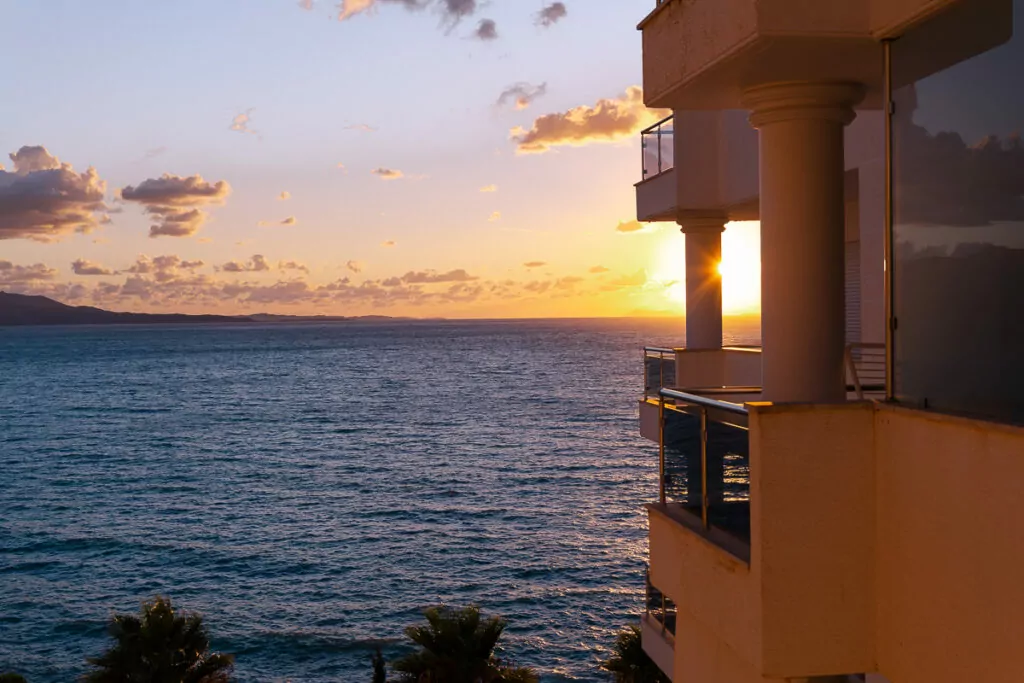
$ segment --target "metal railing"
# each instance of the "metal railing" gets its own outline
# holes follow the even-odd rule
[[[649,179],[674,168],[674,137],[673,116],[669,116],[664,119],[641,131],[642,166],[643,180]]]
[[[662,504],[678,504],[694,515],[698,515],[705,530],[715,528],[749,544],[750,532],[749,417],[747,409],[742,405],[666,388],[658,391],[659,409],[659,499]],[[759,388],[734,388],[730,393],[759,393]]]
[[[859,401],[868,398],[884,398],[886,389],[886,372],[887,362],[886,345],[882,343],[849,343],[846,348],[844,360],[844,370],[846,377],[847,390],[854,393]]]
[[[662,388],[674,386],[676,378],[676,349],[660,347],[643,347],[644,397],[646,399],[654,395]]]
[[[645,611],[648,617],[661,626],[662,633],[669,633],[675,636],[676,626],[676,604],[653,585],[650,579],[649,567],[645,567],[645,581],[646,585],[645,600]]]

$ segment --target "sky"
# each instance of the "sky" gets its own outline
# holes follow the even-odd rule
[[[13,67],[0,72],[0,199],[0,288],[116,310],[238,314],[262,312],[301,314],[472,317],[563,317],[680,314],[684,311],[684,239],[674,225],[637,225],[633,184],[641,178],[640,130],[666,114],[642,106],[641,43],[636,24],[653,8],[653,0],[411,0],[186,0],[158,3],[129,0],[0,0],[0,58]],[[722,239],[725,313],[754,313],[760,297],[757,224],[731,224]]]

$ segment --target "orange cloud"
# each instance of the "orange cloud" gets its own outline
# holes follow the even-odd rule
[[[386,248],[391,248],[395,247],[397,243],[392,240],[388,240],[381,243],[381,247]]]
[[[105,276],[117,274],[117,271],[84,259],[76,259],[72,264],[72,270],[76,275],[87,276]]]
[[[487,220],[490,222],[496,222],[500,221],[501,217],[501,211],[494,211]]]
[[[635,220],[619,222],[616,228],[616,231],[622,233],[631,233],[638,232],[646,228],[648,226]]]
[[[609,272],[610,269],[602,265],[598,265],[590,268],[588,272],[592,274],[601,274]]]
[[[610,142],[634,136],[646,127],[667,115],[666,111],[649,109],[644,106],[641,87],[634,86],[627,89],[625,94],[615,99],[601,99],[593,106],[580,106],[563,113],[547,114],[536,119],[530,130],[516,128],[512,130],[512,140],[517,144],[517,153],[544,153],[557,146],[582,146],[597,142]]]
[[[288,200],[292,197],[291,196],[290,192],[286,191],[282,191],[278,197],[279,202],[280,201],[284,201]]]
[[[9,284],[24,283],[45,280],[52,280],[57,274],[57,270],[40,263],[28,266],[15,265],[9,261],[4,260],[0,260],[0,284],[6,285]]]
[[[371,174],[377,175],[379,177],[384,180],[394,180],[401,179],[403,175],[402,171],[394,169],[380,167],[371,171]]]
[[[497,106],[501,107],[505,105],[509,102],[514,102],[517,110],[523,110],[527,108],[538,98],[546,94],[547,90],[547,83],[542,83],[536,86],[525,82],[518,82],[506,88],[500,95],[497,101]]]
[[[246,262],[231,261],[224,264],[217,269],[224,272],[240,273],[243,272],[261,272],[268,271],[272,268],[263,255],[255,254]]]
[[[481,187],[479,191],[482,193],[493,193],[498,191],[498,186],[494,184],[492,184]]]
[[[547,263],[543,261],[531,261],[523,264],[525,268],[531,269],[545,266]]]

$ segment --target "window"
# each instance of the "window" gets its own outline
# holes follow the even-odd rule
[[[1013,422],[1024,421],[1024,141],[1024,0],[974,0],[918,26],[892,44],[893,227],[894,381],[896,398],[913,405]]]

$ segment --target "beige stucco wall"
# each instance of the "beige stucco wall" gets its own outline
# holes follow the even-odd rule
[[[677,634],[676,681],[680,682],[681,646],[687,654],[685,667],[708,677],[702,681],[758,681],[746,674],[772,679],[877,672],[893,683],[1019,683],[1024,675],[1024,506],[1024,429],[880,404],[863,403],[834,406],[750,405],[752,537],[749,565],[708,542],[700,534],[652,507],[650,515],[651,577],[676,603],[683,617]]]
[[[756,662],[760,639],[760,614],[757,582],[748,565],[690,531],[652,507],[649,512],[650,574],[652,583],[675,602],[679,611],[698,624],[694,629],[708,632],[747,662]],[[686,639],[677,626],[676,646]]]
[[[895,683],[961,683],[968,680],[989,683],[1020,683],[1024,674],[1024,429],[1014,428],[896,408],[879,407],[876,421],[878,521],[876,567],[878,579],[877,619],[879,671]]]
[[[865,402],[833,406],[751,406],[751,486],[753,536],[758,545],[752,559],[761,584],[762,674],[780,677],[831,675],[869,671],[874,666],[873,557],[875,527],[874,506],[873,407]]]

